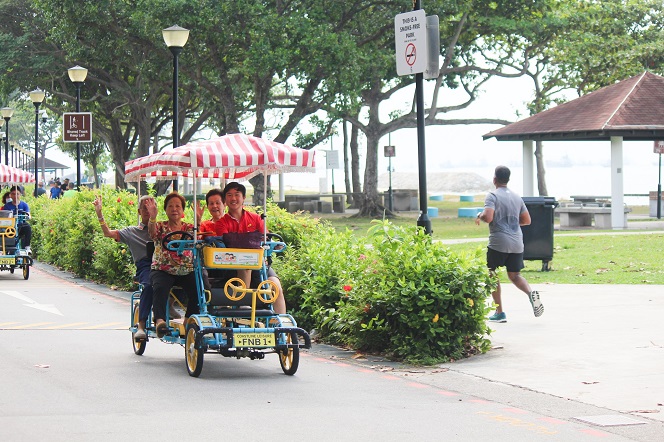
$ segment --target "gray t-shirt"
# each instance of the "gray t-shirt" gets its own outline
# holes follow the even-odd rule
[[[524,250],[523,237],[519,221],[520,214],[527,211],[525,204],[519,195],[513,192],[506,187],[499,187],[487,194],[485,201],[485,208],[490,208],[494,210],[493,220],[489,225],[490,232],[489,237],[488,247],[494,250],[505,253],[522,253]]]
[[[148,227],[141,223],[137,226],[131,226],[119,230],[120,241],[128,245],[133,259],[135,263],[147,256],[147,250],[146,246],[147,242],[152,241],[148,232]]]

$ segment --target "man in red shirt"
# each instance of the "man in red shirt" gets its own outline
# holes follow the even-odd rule
[[[222,198],[223,202],[229,211],[220,218],[206,224],[205,228],[209,231],[213,224],[215,234],[220,236],[226,233],[241,233],[264,232],[264,221],[261,216],[255,213],[247,211],[243,208],[246,195],[246,187],[238,182],[231,182],[226,185],[222,191]],[[286,314],[286,306],[281,283],[273,269],[269,266],[268,271],[268,279],[274,283],[278,289],[278,296],[274,304],[275,313],[282,314]],[[250,286],[251,278],[251,270],[238,270],[238,277],[244,280],[248,288]]]

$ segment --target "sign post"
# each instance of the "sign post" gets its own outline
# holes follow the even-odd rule
[[[398,75],[406,75],[415,74],[418,146],[419,188],[420,213],[416,225],[423,227],[426,234],[432,235],[431,221],[428,216],[426,178],[425,128],[423,82],[423,74],[428,64],[428,57],[426,23],[426,13],[421,7],[421,0],[414,0],[412,12],[396,15],[395,20],[395,40],[397,71]]]
[[[331,140],[331,150],[325,150],[326,156],[326,169],[331,171],[331,190],[333,195],[335,193],[334,178],[334,169],[339,169],[339,158],[338,151],[334,151]],[[332,140],[332,138],[329,139]]]
[[[384,146],[384,156],[388,158],[389,186],[388,191],[389,205],[388,207],[390,211],[393,211],[393,200],[392,177],[392,159],[395,155],[395,145]],[[391,140],[391,133],[390,138]]]
[[[661,219],[661,154],[664,153],[664,140],[655,140],[654,143],[654,153],[657,153],[659,157],[658,181],[657,196],[657,219]]]

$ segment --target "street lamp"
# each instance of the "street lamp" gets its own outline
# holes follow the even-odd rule
[[[74,84],[76,89],[76,113],[80,113],[80,91],[81,87],[87,76],[88,71],[87,69],[77,65],[77,66],[68,69],[68,75],[70,79]],[[77,161],[77,191],[80,191],[81,175],[81,156],[80,143],[78,140],[76,143]]]
[[[165,43],[173,55],[173,122],[172,126],[173,130],[172,136],[173,140],[173,148],[177,148],[179,144],[178,96],[178,73],[179,69],[178,60],[179,55],[187,41],[189,34],[189,30],[175,25],[163,30],[162,32]],[[173,190],[177,192],[178,182],[176,176],[173,183]]]
[[[43,101],[45,97],[45,92],[41,90],[37,89],[29,93],[31,100],[35,107],[35,142],[34,171],[35,183],[34,196],[37,197],[38,196],[37,192],[38,188],[37,184],[38,176],[38,161],[39,139],[38,137],[39,133],[38,126],[39,128],[39,107]]]
[[[9,121],[13,115],[14,109],[7,107],[3,107],[5,108],[0,109],[0,113],[6,123],[5,132],[5,164],[9,166],[9,153],[8,155],[9,149]]]

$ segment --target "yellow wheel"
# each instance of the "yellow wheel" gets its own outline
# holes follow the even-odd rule
[[[292,347],[279,351],[280,364],[283,371],[286,375],[291,375],[295,374],[298,368],[299,364],[299,347]],[[291,344],[293,342],[297,342],[297,340],[293,341],[291,334],[287,334],[285,339],[287,344]]]
[[[132,342],[134,353],[137,355],[141,355],[145,352],[147,342],[145,339],[137,341],[135,338],[135,335],[132,331]],[[139,303],[135,302],[132,309],[132,325],[135,327],[139,324]]]
[[[4,231],[4,232],[3,236],[10,238],[14,238],[16,235],[16,231],[14,227],[6,227]]]
[[[275,302],[279,295],[279,291],[277,285],[273,281],[269,280],[265,280],[260,283],[257,295],[259,300],[266,304],[270,304]]]
[[[29,278],[30,272],[30,268],[28,265],[24,265],[22,269],[24,280],[28,280]]]
[[[230,278],[224,286],[224,292],[227,298],[233,301],[239,301],[244,297],[246,288],[246,284],[242,279],[238,278]]]
[[[196,335],[200,328],[198,324],[194,322],[187,324],[186,332],[185,351],[185,358],[188,372],[191,377],[198,377],[201,372],[203,364],[203,358],[205,351],[203,348],[197,349],[195,343],[196,339]]]

